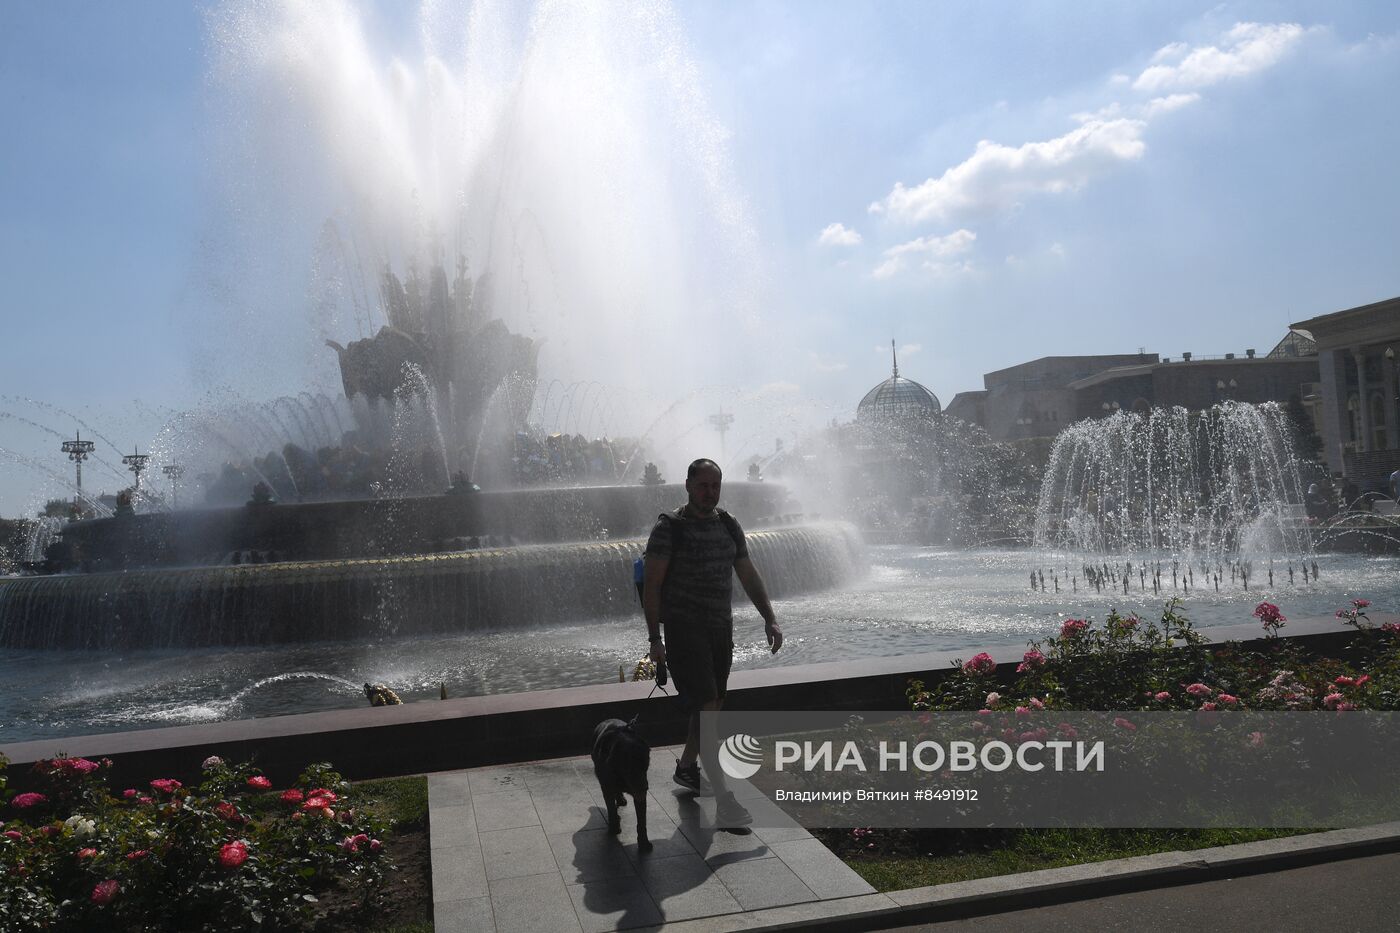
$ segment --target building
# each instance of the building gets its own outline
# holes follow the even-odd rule
[[[1344,475],[1364,491],[1384,489],[1388,475],[1400,467],[1400,382],[1397,378],[1396,352],[1400,350],[1400,296],[1390,299],[1293,323],[1293,330],[1315,342],[1319,361],[1320,401],[1324,454],[1331,469]]]
[[[1036,437],[1052,437],[1076,419],[1076,396],[1071,384],[1114,368],[1156,362],[1156,354],[1046,357],[985,374],[983,392],[958,393],[947,414],[981,425],[993,440],[1004,441]]]
[[[1166,358],[1154,362],[1115,368],[1072,383],[1069,387],[1074,396],[1074,420],[1103,416],[1122,409],[1143,410],[1153,407],[1180,407],[1198,411],[1229,400],[1252,403],[1300,401],[1312,394],[1318,375],[1318,357],[1274,352],[1261,357],[1251,348],[1241,357],[1231,352],[1221,356],[1197,357],[1187,351],[1179,361]],[[1288,344],[1291,350],[1303,349],[1286,338],[1279,345]]]
[[[892,376],[872,388],[858,404],[856,421],[863,424],[906,422],[940,414],[942,409],[939,401],[933,393],[920,383],[900,376],[893,341],[891,341],[893,371]]]
[[[1256,403],[1315,397],[1319,371],[1315,347],[1308,337],[1291,332],[1265,357],[1250,348],[1241,357],[1233,353],[1201,358],[1187,351],[1177,360],[1142,351],[1136,354],[1046,357],[983,375],[985,390],[958,393],[947,408],[947,415],[982,426],[994,441],[1056,436],[1067,425],[1086,418],[1105,416],[1117,411],[1179,406],[1197,411],[1228,400]]]

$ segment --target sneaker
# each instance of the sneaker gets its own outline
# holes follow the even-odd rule
[[[751,815],[736,799],[732,793],[727,792],[717,799],[716,808],[716,826],[721,829],[733,832],[746,833],[750,831],[745,828],[754,821]]]
[[[673,778],[676,784],[699,793],[702,785],[699,765],[697,763],[687,767],[681,765],[678,761]]]

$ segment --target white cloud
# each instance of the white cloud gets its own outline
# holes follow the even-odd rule
[[[854,246],[862,243],[862,237],[856,230],[847,228],[840,222],[833,222],[823,229],[818,239],[819,246]]]
[[[809,359],[814,369],[819,372],[840,372],[846,370],[849,366],[845,362],[830,360],[814,352],[809,352]]]
[[[1190,47],[1185,42],[1175,42],[1167,45],[1158,50],[1152,57],[1151,61],[1155,64],[1173,60],[1178,60],[1186,55]]]
[[[911,189],[898,182],[888,197],[869,206],[872,213],[886,212],[894,220],[914,223],[1013,207],[1026,195],[1041,193],[1060,193],[1083,187],[1091,178],[1120,163],[1140,159],[1147,148],[1141,137],[1146,124],[1143,120],[1122,118],[1109,120],[1091,119],[1068,133],[1051,140],[1027,143],[1015,148],[988,141],[979,142],[973,155],[938,178],[931,178]]]
[[[1187,89],[1209,86],[1224,80],[1246,76],[1272,67],[1296,47],[1307,31],[1297,23],[1262,24],[1258,23],[1238,23],[1224,35],[1220,45],[1199,46],[1188,51],[1184,43],[1174,43],[1158,51],[1151,65],[1140,74],[1132,86],[1137,90],[1151,92],[1180,88]]]
[[[1180,93],[1152,99],[1141,107],[1140,114],[1145,119],[1151,119],[1160,114],[1171,112],[1199,101],[1202,97],[1197,93]]]
[[[922,237],[884,250],[884,260],[871,274],[878,279],[887,279],[906,268],[909,262],[917,260],[922,269],[940,274],[969,269],[968,263],[953,258],[969,251],[977,235],[966,229],[960,229],[943,237]]]

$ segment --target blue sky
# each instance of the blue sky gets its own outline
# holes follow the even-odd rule
[[[720,348],[743,365],[723,378],[788,394],[822,416],[849,416],[862,392],[887,374],[889,339],[904,347],[900,368],[948,401],[958,391],[981,387],[981,373],[1044,355],[1149,350],[1172,356],[1270,348],[1291,321],[1400,294],[1400,94],[1400,7],[1389,3],[914,3],[678,3],[673,13],[697,87],[722,135],[725,168],[745,207],[762,325]],[[74,424],[50,405],[90,420],[120,445],[147,443],[164,410],[195,406],[248,350],[208,323],[230,300],[210,258],[240,207],[221,171],[229,126],[214,82],[208,8],[164,3],[8,5],[0,35],[0,217],[1,411],[68,433]],[[314,214],[288,211],[285,264],[271,280],[295,308],[307,291],[294,270],[311,267]],[[59,491],[42,471],[0,457],[0,515],[12,515]],[[418,18],[406,5],[380,3],[359,20],[374,42],[410,56]],[[67,472],[52,435],[0,415],[0,446]],[[239,391],[255,397],[263,380],[252,377]]]

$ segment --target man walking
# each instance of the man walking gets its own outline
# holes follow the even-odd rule
[[[682,706],[690,714],[687,740],[675,772],[676,783],[698,792],[701,787],[699,757],[716,796],[716,825],[722,828],[739,829],[753,820],[727,789],[715,747],[699,748],[700,713],[722,708],[733,654],[732,577],[736,573],[746,593],[764,619],[766,636],[773,654],[781,648],[783,636],[760,576],[749,557],[744,535],[736,520],[718,507],[722,478],[720,467],[709,459],[699,459],[689,465],[686,482],[688,502],[677,511],[659,516],[646,545],[643,600],[653,662],[668,663]]]

